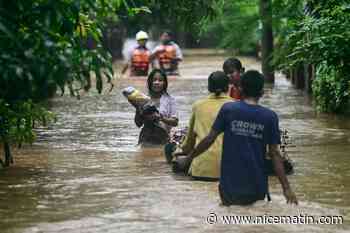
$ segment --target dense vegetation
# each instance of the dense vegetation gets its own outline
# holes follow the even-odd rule
[[[280,65],[283,67],[294,66],[299,63],[314,64],[317,68],[316,78],[313,82],[313,93],[317,107],[320,111],[327,112],[344,113],[349,110],[350,92],[350,60],[349,56],[350,52],[350,5],[348,1],[344,0],[330,0],[328,1],[307,1],[305,8],[306,13],[302,18],[300,23],[294,24],[291,31],[286,38],[283,47],[284,59],[280,58]]]
[[[93,79],[98,92],[101,92],[105,83],[111,83],[113,74],[111,54],[103,46],[103,37],[108,25],[123,24],[131,35],[141,29],[154,31],[168,28],[196,39],[200,30],[204,38],[210,38],[211,43],[238,53],[259,55],[262,51],[263,72],[273,76],[273,69],[286,70],[304,64],[316,65],[317,74],[312,87],[317,106],[320,111],[342,113],[349,111],[350,89],[350,16],[350,5],[348,0],[250,0],[224,1],[202,0],[198,1],[92,0],[19,0],[15,1],[0,1],[0,141],[5,153],[5,161],[0,160],[2,166],[8,166],[12,160],[10,150],[10,145],[31,142],[36,138],[32,128],[53,118],[53,114],[49,112],[44,103],[57,92],[62,93],[68,90],[71,95],[79,97],[79,91],[91,89]]]
[[[98,90],[102,90],[102,77],[106,77],[109,82],[114,72],[111,67],[110,56],[100,45],[101,29],[104,23],[100,19],[110,16],[113,9],[120,6],[121,1],[80,1],[68,0],[64,1],[44,0],[20,0],[16,1],[0,1],[0,45],[2,51],[0,57],[0,135],[5,151],[5,161],[3,165],[7,166],[12,161],[9,148],[12,143],[32,142],[35,137],[32,128],[38,123],[44,123],[51,114],[41,103],[54,94],[58,87],[64,93],[66,85],[72,95],[78,95],[80,89],[89,89],[92,75],[96,76],[96,86]],[[85,43],[88,36],[92,38],[97,42],[95,48],[87,48]]]
[[[204,21],[202,25],[202,30],[203,34],[215,35],[213,38],[219,46],[229,50],[236,54],[254,55],[262,59],[262,70],[268,82],[274,82],[273,51],[279,51],[273,47],[281,43],[281,39],[291,28],[291,22],[299,17],[302,13],[302,0],[239,0],[237,1],[220,1],[216,5],[217,16],[215,20]]]
[[[107,23],[124,21],[137,22],[137,15],[152,14],[160,16],[160,20],[170,16],[175,18],[178,23],[185,25],[192,25],[192,23],[212,14],[211,7],[213,1],[209,0],[193,1],[160,1],[94,0],[19,0],[15,1],[0,1],[0,46],[1,50],[0,59],[0,144],[3,148],[5,153],[5,161],[0,160],[0,165],[9,166],[12,160],[10,150],[10,145],[26,142],[33,142],[35,135],[33,129],[37,124],[41,124],[52,118],[53,114],[49,112],[45,106],[45,102],[59,90],[62,94],[69,89],[70,95],[79,97],[80,90],[89,90],[93,79],[98,92],[102,91],[104,82],[111,83],[113,76],[112,61],[111,56],[103,46],[103,33]]]
[[[350,3],[346,0],[270,0],[272,8],[273,49],[272,60],[268,59],[270,65],[279,70],[287,70],[305,64],[311,64],[315,66],[317,71],[315,80],[313,80],[312,91],[318,111],[341,113],[349,111],[350,93],[350,64],[349,60],[350,48]],[[237,1],[223,1],[216,5],[217,19],[213,21],[207,21],[203,23],[203,32],[215,35],[214,38],[221,47],[233,50],[237,53],[250,54],[259,54],[262,46],[261,41],[264,33],[262,25],[264,18],[259,11],[259,5],[263,0],[239,0]]]

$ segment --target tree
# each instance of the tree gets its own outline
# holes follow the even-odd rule
[[[93,79],[98,92],[102,92],[104,80],[110,84],[113,77],[112,61],[111,56],[102,46],[102,33],[107,23],[120,21],[125,18],[129,20],[144,13],[153,14],[148,7],[152,8],[153,12],[164,13],[180,22],[191,24],[200,17],[210,15],[210,4],[213,0],[189,1],[179,1],[95,0],[66,0],[62,1],[50,0],[18,0],[16,1],[0,1],[0,46],[1,50],[0,59],[0,141],[4,148],[5,156],[5,161],[0,160],[2,166],[9,166],[12,161],[10,146],[16,143],[33,142],[35,138],[33,127],[38,124],[45,124],[49,119],[53,118],[53,114],[47,110],[44,103],[59,89],[63,95],[67,89],[72,96],[78,96],[81,90],[89,90]]]
[[[270,0],[260,0],[259,6],[261,23],[262,23],[261,49],[262,59],[262,71],[264,75],[266,81],[269,82],[273,83],[275,78],[274,75],[274,70],[271,61],[272,61],[272,57],[274,44],[273,27],[272,16],[272,1]]]
[[[280,66],[285,68],[292,67],[300,63],[305,63],[317,65],[317,74],[312,87],[317,107],[320,111],[327,112],[344,113],[349,111],[350,95],[350,59],[348,55],[350,51],[350,7],[347,0],[341,0],[317,1],[311,0],[306,2],[306,13],[302,18],[298,24],[295,24],[293,29],[288,35],[283,48],[283,53],[288,55],[280,59]]]
[[[140,0],[134,0],[132,6],[138,8],[145,5],[150,10],[141,12],[136,15],[129,15],[125,17],[121,17],[121,24],[123,24],[128,31],[128,35],[133,37],[137,31],[142,30],[148,31],[148,30],[152,31],[155,35],[159,34],[160,30],[169,29],[173,31],[177,35],[182,34],[186,32],[190,32],[195,35],[199,30],[199,22],[204,18],[211,18],[215,15],[214,6],[215,0],[180,1],[180,0],[171,1],[163,0],[152,1]],[[127,10],[125,8],[121,8],[118,12],[119,15],[126,15]]]
[[[207,21],[203,23],[204,27],[203,34],[208,34],[217,41],[220,47],[232,50],[239,54],[254,54],[258,55],[261,49],[262,55],[262,69],[267,81],[273,82],[274,78],[273,72],[276,68],[277,60],[283,57],[279,48],[283,45],[287,35],[293,30],[294,26],[303,14],[303,0],[249,0],[227,1],[221,0],[215,6],[217,17],[212,21]],[[273,48],[277,45],[277,49]]]
[[[213,23],[209,22],[206,26],[206,32],[216,34],[221,46],[225,48],[230,48],[239,53],[248,54],[255,53],[257,56],[261,48],[262,62],[262,70],[265,77],[268,82],[274,82],[274,67],[272,63],[274,42],[273,28],[282,20],[275,15],[274,6],[279,1],[265,0],[256,0],[252,1],[244,0],[238,1],[221,1],[222,5],[218,4],[216,9],[219,13],[219,19],[216,19]]]
[[[32,142],[36,138],[32,128],[37,124],[46,122],[52,115],[42,104],[55,93],[58,87],[63,94],[67,86],[72,95],[78,96],[81,89],[89,90],[91,83],[91,77],[95,78],[98,91],[102,91],[103,77],[110,83],[113,73],[110,55],[101,47],[101,31],[106,17],[113,17],[113,12],[122,5],[124,1],[120,0],[107,1],[101,0],[94,1],[90,0],[67,0],[63,1],[47,0],[20,0],[16,1],[0,1],[0,46],[1,50],[0,61],[0,141],[3,145],[5,154],[5,161],[1,161],[2,166],[9,166],[13,160],[10,151],[10,146],[15,143]],[[88,37],[93,38],[96,43],[96,48],[87,48],[86,43]]]
[[[220,47],[241,54],[256,54],[257,46],[259,39],[259,14],[258,1],[256,0],[251,1],[245,0],[238,1],[218,1],[214,6],[215,11],[216,11],[214,19],[207,19],[201,23],[202,31],[202,37],[209,37],[212,42]]]

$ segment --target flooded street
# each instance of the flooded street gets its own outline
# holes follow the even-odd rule
[[[277,76],[275,87],[267,86],[261,103],[275,110],[279,114],[281,126],[289,130],[293,146],[289,148],[291,158],[295,163],[295,174],[288,177],[299,199],[299,206],[291,206],[286,204],[277,178],[270,178],[271,203],[262,201],[248,207],[221,207],[216,183],[194,181],[172,174],[170,167],[166,163],[161,149],[142,149],[137,146],[139,130],[133,122],[134,109],[121,94],[121,89],[130,85],[146,92],[145,78],[118,79],[112,92],[99,95],[93,90],[79,100],[66,96],[52,99],[52,111],[58,115],[58,120],[47,129],[39,130],[38,140],[31,146],[26,146],[20,150],[16,150],[15,165],[5,170],[0,170],[0,233],[54,233],[58,232],[71,233],[102,233],[113,232],[124,233],[141,232],[146,233],[205,232],[235,232],[239,233],[266,232],[276,233],[287,232],[333,232],[350,232],[350,118],[316,114],[307,97],[297,90],[283,76]],[[210,72],[221,69],[225,57],[221,55],[192,54],[185,57],[185,63],[181,65],[181,77],[170,79],[168,91],[177,99],[180,122],[180,126],[186,126],[190,117],[191,105],[194,101],[207,95],[207,78]],[[344,222],[338,225],[319,225],[315,224],[303,225],[245,225],[223,224],[219,217],[226,215],[260,215],[279,216],[300,214],[315,216],[343,216]],[[259,68],[258,62],[249,58],[243,58],[242,62],[246,69]],[[219,218],[217,224],[206,224],[207,215],[214,212]]]

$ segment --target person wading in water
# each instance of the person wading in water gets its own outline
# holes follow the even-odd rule
[[[221,175],[219,185],[219,192],[223,205],[248,205],[269,196],[268,187],[268,177],[265,170],[265,159],[266,147],[268,146],[273,162],[276,174],[282,186],[283,192],[287,202],[297,204],[298,202],[296,197],[290,186],[285,173],[279,148],[280,141],[279,120],[277,114],[271,110],[258,104],[259,99],[263,95],[264,77],[257,71],[252,70],[246,72],[241,78],[241,83],[243,100],[235,102],[225,103],[220,110],[218,115],[209,133],[188,156],[185,163],[190,164],[196,157],[201,155],[213,144],[218,136],[222,133],[224,134],[222,159],[221,166]]]
[[[223,66],[223,70],[230,80],[230,84],[229,93],[230,97],[231,97],[236,100],[240,100],[241,98],[240,75],[244,73],[244,69],[240,60],[236,58],[229,58],[224,62]]]
[[[139,140],[139,144],[146,145],[163,145],[168,142],[170,129],[178,125],[178,120],[175,99],[167,93],[168,82],[166,74],[162,71],[158,69],[154,69],[148,76],[147,85],[149,94],[152,100],[141,108],[142,109],[137,109],[135,116],[135,124],[139,127],[143,127],[140,133]]]
[[[136,40],[138,44],[133,50],[128,53],[126,58],[127,62],[124,66],[122,70],[122,74],[124,74],[130,66],[130,76],[147,76],[148,74],[149,67],[150,63],[150,57],[151,53],[146,46],[148,39],[149,38],[147,33],[143,31],[139,31],[136,35]]]
[[[161,44],[155,47],[153,51],[152,50],[151,60],[155,59],[158,63],[160,69],[169,75],[177,75],[179,74],[178,67],[179,62],[183,60],[183,57],[182,52],[180,48],[172,39],[172,33],[169,31],[165,31],[161,34],[160,38]]]
[[[193,150],[196,145],[209,133],[212,125],[220,109],[224,103],[231,102],[233,100],[227,94],[229,84],[229,80],[223,71],[217,71],[210,74],[208,78],[208,87],[209,95],[205,98],[194,103],[192,107],[192,113],[187,134],[183,143],[181,146],[183,154],[187,154]],[[199,157],[195,158],[192,162],[188,173],[195,179],[209,181],[217,181],[220,176],[222,145],[223,136],[221,134],[210,148]]]

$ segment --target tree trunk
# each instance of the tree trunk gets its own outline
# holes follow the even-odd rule
[[[112,22],[109,22],[104,32],[103,33],[103,43],[105,48],[111,53],[113,60],[117,59],[122,58],[122,50],[124,41],[126,37],[126,29],[124,25],[119,23],[116,24]]]
[[[176,36],[177,42],[180,47],[187,47],[186,40],[186,33],[184,31],[180,30],[176,31]]]
[[[304,64],[299,64],[296,68],[296,82],[295,87],[298,89],[304,90],[305,86],[305,77]]]
[[[261,44],[262,66],[262,71],[265,77],[265,80],[270,83],[274,83],[275,78],[274,76],[274,72],[273,68],[271,64],[273,49],[273,39],[272,16],[272,4],[271,0],[260,0],[260,16],[262,24],[262,33]]]
[[[311,94],[312,92],[312,82],[314,73],[313,68],[313,66],[309,64],[308,64],[304,66],[305,74],[305,93],[307,94]]]
[[[8,142],[5,142],[4,144],[5,160],[4,165],[5,167],[9,167],[11,163],[12,164],[13,163],[13,159],[11,155],[10,146]]]

